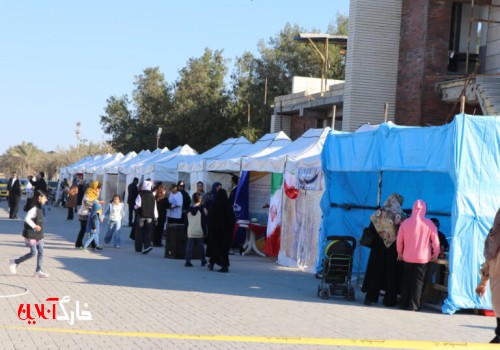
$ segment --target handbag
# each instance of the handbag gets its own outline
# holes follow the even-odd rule
[[[362,245],[366,247],[371,247],[374,239],[375,237],[375,232],[369,228],[367,227],[366,226],[363,230],[363,232],[360,241],[360,245]]]

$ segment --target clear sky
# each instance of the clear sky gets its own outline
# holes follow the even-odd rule
[[[307,30],[317,29],[324,33],[338,12],[348,16],[349,0],[194,0],[190,1],[182,0],[95,0],[79,1],[57,0],[19,0],[0,2],[0,114],[1,118],[0,155],[8,148],[24,141],[33,143],[44,151],[54,150],[59,146],[65,148],[76,145],[76,122],[81,121],[81,137],[92,142],[99,142],[107,139],[100,126],[100,117],[103,113],[107,98],[114,96],[131,95],[134,77],[142,73],[145,68],[159,66],[169,84],[178,79],[178,73],[190,58],[201,56],[207,47],[213,50],[223,50],[224,57],[230,59],[229,70],[233,68],[234,59],[247,51],[257,54],[257,44],[260,38],[266,41],[278,33],[287,23],[296,24]]]

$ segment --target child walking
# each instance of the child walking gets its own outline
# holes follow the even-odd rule
[[[39,190],[36,190],[33,197],[30,200],[29,198],[25,208],[27,212],[24,222],[24,227],[22,235],[24,237],[26,246],[30,248],[30,252],[16,259],[10,259],[10,269],[11,273],[16,274],[18,265],[27,260],[35,256],[37,250],[38,251],[36,272],[35,270],[34,277],[45,278],[49,276],[49,274],[42,271],[44,245],[43,222],[44,224],[42,208],[47,201],[47,197],[45,193]]]
[[[121,239],[120,235],[122,218],[124,217],[124,206],[119,195],[115,194],[112,199],[111,203],[108,204],[104,213],[104,217],[109,217],[109,223],[107,232],[104,239],[104,245],[109,246],[113,238],[113,244],[115,248],[120,248],[121,243]]]
[[[205,258],[204,235],[202,227],[203,213],[202,201],[202,197],[200,193],[193,193],[193,205],[191,205],[188,211],[187,216],[188,221],[187,234],[188,237],[186,249],[186,258],[185,267],[193,267],[191,261],[193,245],[195,241],[198,246],[201,262],[201,266],[205,266],[207,262]]]
[[[87,250],[87,247],[91,244],[94,240],[96,245],[96,250],[103,250],[102,246],[100,246],[99,241],[100,226],[102,209],[100,204],[97,199],[93,201],[90,213],[89,214],[86,231],[90,235],[89,237],[81,248],[83,250]]]

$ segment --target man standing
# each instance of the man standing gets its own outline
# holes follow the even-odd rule
[[[177,185],[178,189],[181,194],[183,199],[182,202],[182,222],[186,225],[186,229],[188,224],[187,218],[187,214],[191,205],[191,199],[188,193],[185,189],[185,182],[183,181],[179,181]]]
[[[12,172],[12,176],[9,180],[7,185],[8,195],[8,201],[10,210],[9,213],[9,219],[18,219],[17,215],[21,196],[21,185],[16,172]]]
[[[136,176],[133,180],[133,182],[128,185],[128,194],[127,201],[128,207],[129,223],[129,227],[132,227],[134,222],[134,208],[136,200],[137,197],[139,192],[138,187],[139,180]]]

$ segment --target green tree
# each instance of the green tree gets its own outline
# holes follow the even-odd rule
[[[2,172],[9,173],[15,170],[17,171],[20,178],[23,178],[33,172],[33,169],[40,169],[44,152],[37,147],[32,143],[23,142],[19,145],[13,146],[7,149],[1,158],[2,168]]]
[[[131,102],[126,95],[121,97],[110,97],[105,108],[105,115],[101,115],[101,124],[105,133],[111,135],[111,145],[117,150],[123,153],[127,153],[133,150],[138,151],[145,149],[153,149],[156,145],[156,135],[159,127],[167,129],[171,122],[170,116],[172,105],[171,89],[165,81],[164,75],[160,72],[158,66],[154,68],[146,68],[142,74],[135,77],[135,89],[132,93],[133,100]],[[163,134],[162,139],[168,140],[168,135]],[[165,146],[162,141],[160,144]],[[168,145],[172,148],[173,144]]]
[[[191,58],[188,62],[186,67],[180,70],[180,79],[175,83],[174,102],[175,115],[173,125],[174,134],[172,138],[179,144],[187,143],[196,150],[202,152],[229,137],[234,137],[241,125],[233,116],[230,104],[230,96],[226,90],[224,80],[227,71],[226,60],[222,55],[222,51],[213,51],[206,48],[203,55],[198,58]]]
[[[268,40],[267,44],[262,40],[258,42],[259,57],[255,57],[247,52],[236,60],[235,68],[231,76],[234,110],[238,119],[246,120],[249,103],[251,107],[251,126],[256,135],[261,135],[269,130],[272,105],[276,96],[285,95],[291,93],[293,76],[315,77],[319,79],[322,75],[323,64],[321,56],[312,48],[305,44],[295,40],[299,33],[308,31],[296,25],[286,24],[284,28],[276,35]],[[344,79],[344,61],[339,46],[329,45],[328,50],[329,69],[326,75],[326,79]],[[337,14],[337,19],[328,26],[328,33],[332,34],[343,35],[347,34],[347,17]],[[244,134],[245,130],[240,130],[240,134]],[[320,32],[313,28],[312,32]]]

